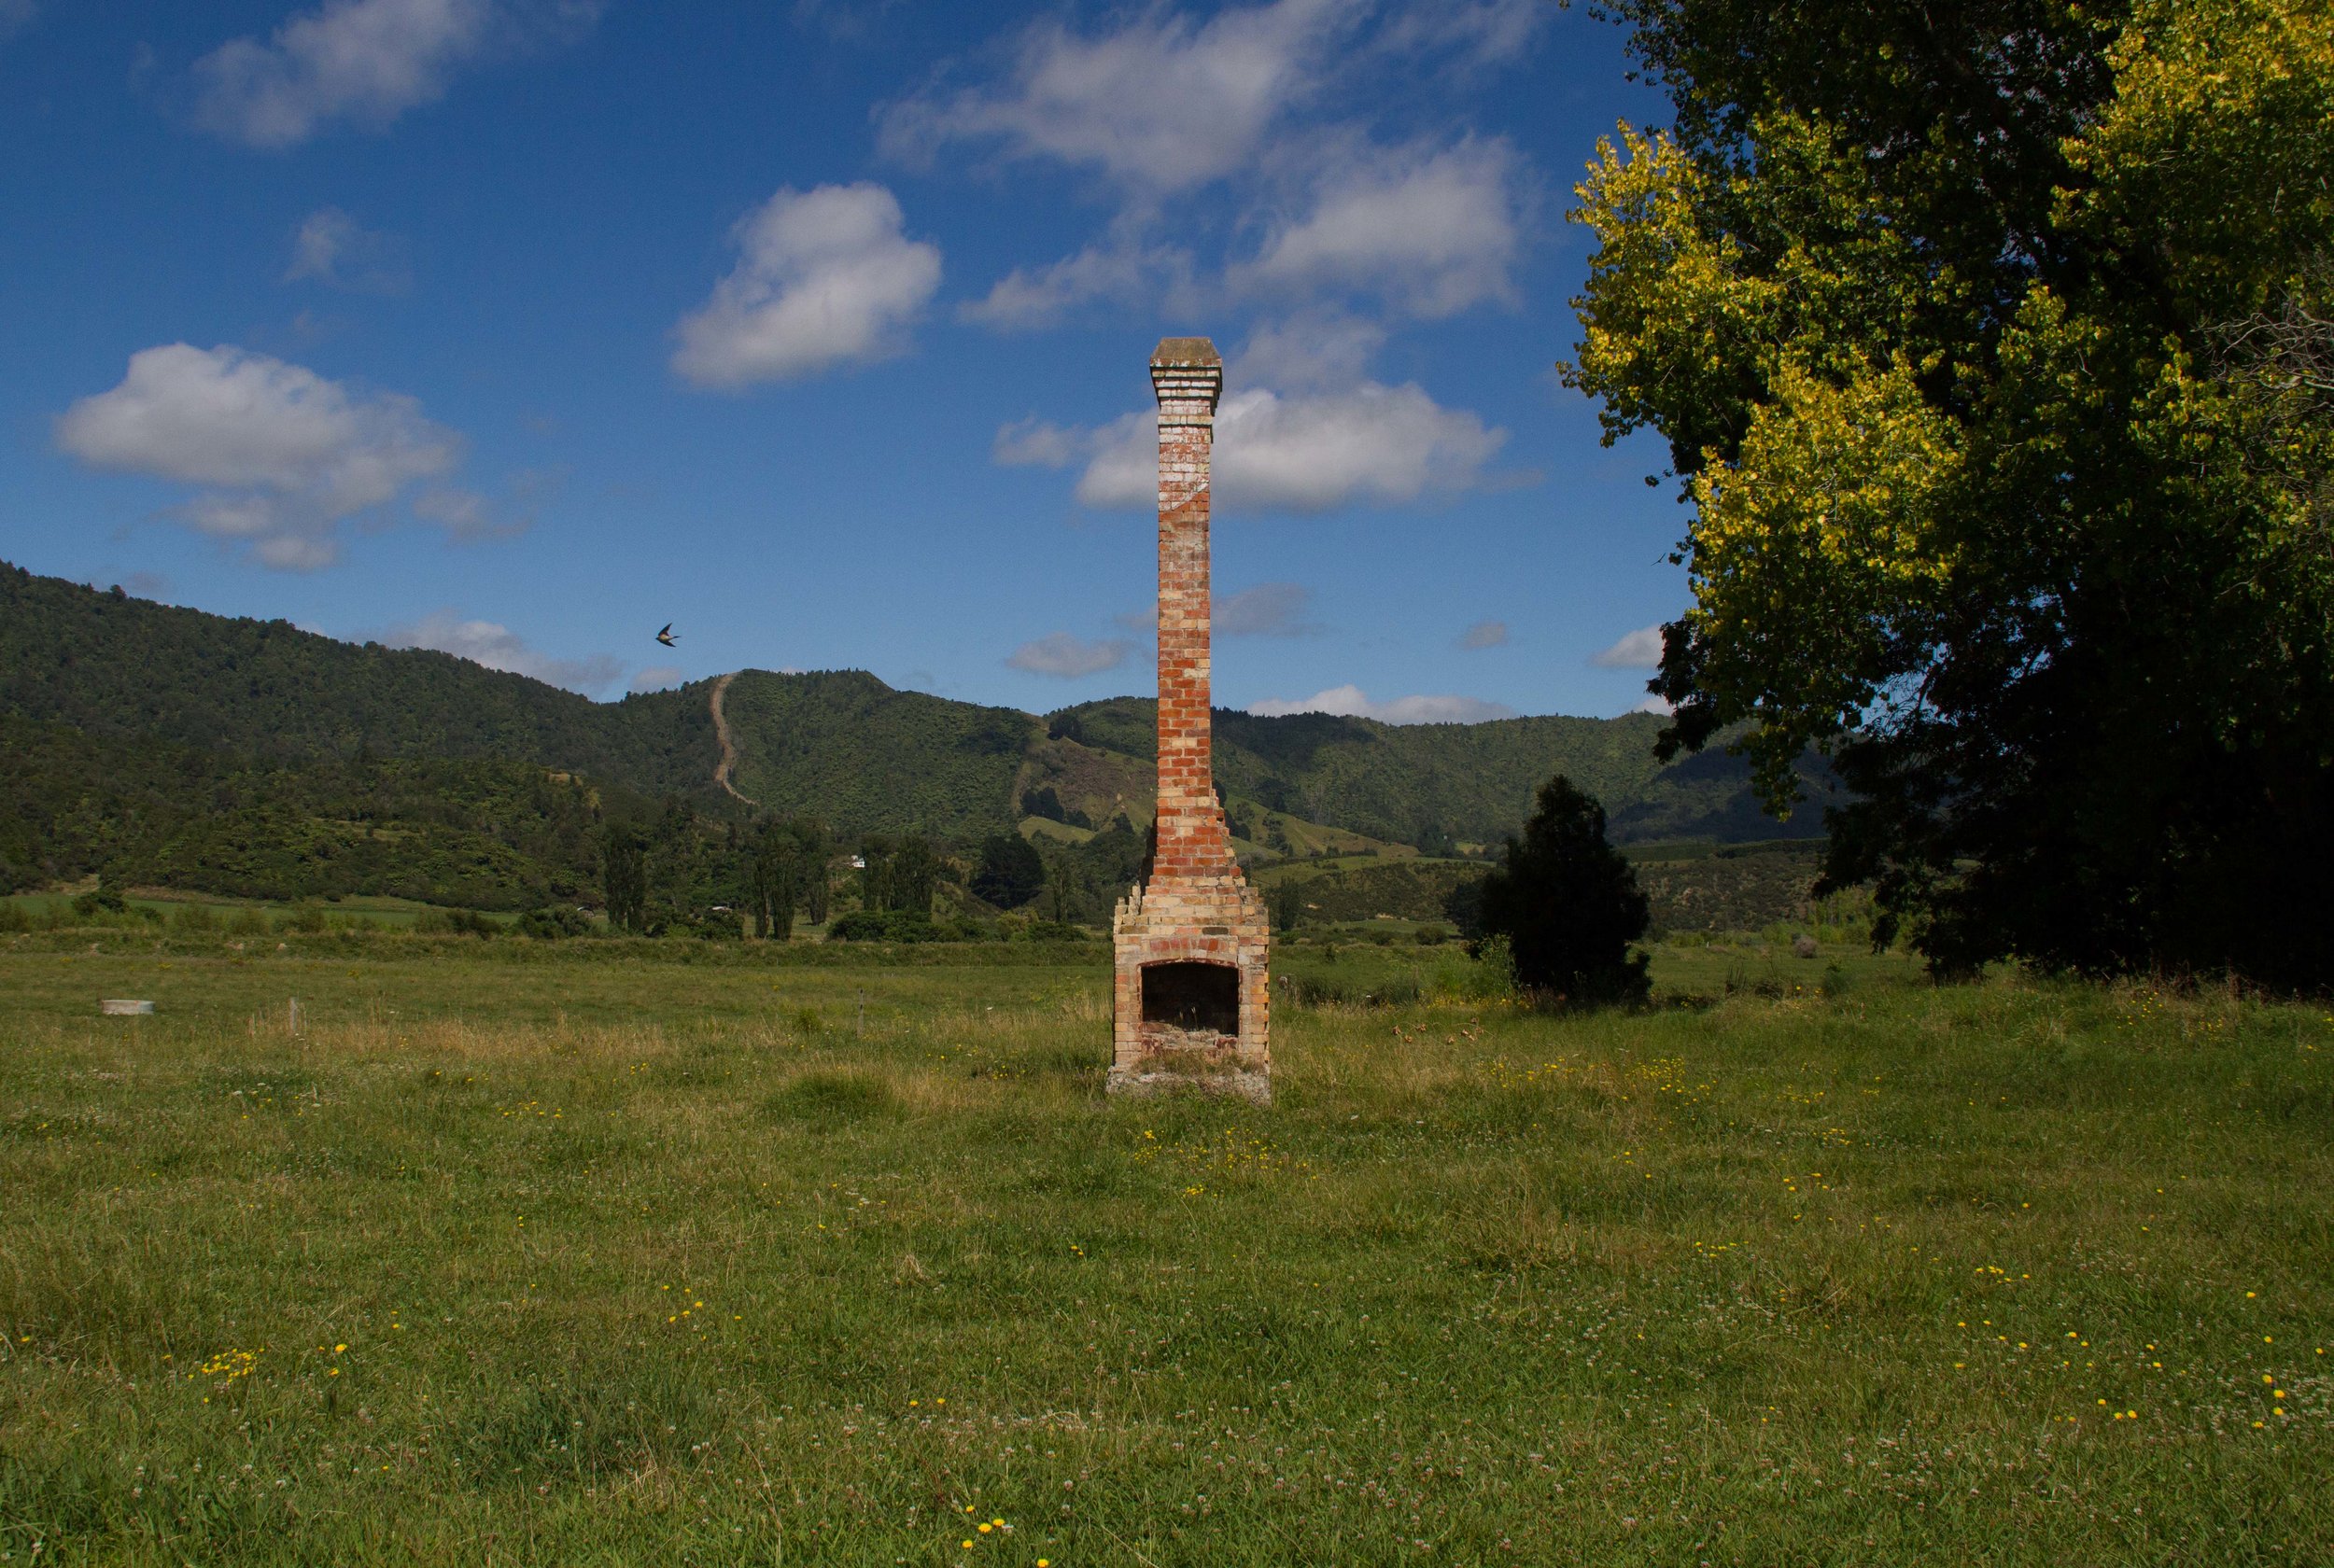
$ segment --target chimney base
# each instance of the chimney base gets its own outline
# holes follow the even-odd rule
[[[1269,1044],[1269,928],[1262,898],[1230,860],[1213,874],[1188,877],[1159,873],[1119,903],[1114,915],[1114,1057],[1107,1085],[1112,1093],[1153,1094],[1183,1089],[1234,1095],[1261,1104],[1271,1102]]]

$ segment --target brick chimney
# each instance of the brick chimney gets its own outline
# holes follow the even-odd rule
[[[1168,339],[1154,353],[1149,371],[1159,405],[1158,534],[1159,543],[1156,868],[1188,876],[1215,872],[1231,861],[1229,836],[1213,787],[1211,734],[1211,670],[1210,468],[1214,416],[1223,385],[1220,357],[1208,339]]]
[[[1207,339],[1168,339],[1160,343],[1149,367],[1159,407],[1159,634],[1156,844],[1150,877],[1119,903],[1115,917],[1114,1092],[1196,1087],[1269,1100],[1269,934],[1263,904],[1233,860],[1226,820],[1214,793],[1211,744],[1210,450],[1222,381],[1221,357]]]

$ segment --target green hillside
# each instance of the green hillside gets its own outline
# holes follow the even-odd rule
[[[702,685],[603,704],[545,683],[439,652],[348,643],[299,630],[286,623],[223,617],[104,592],[0,564],[0,713],[64,722],[100,738],[157,739],[284,762],[325,757],[498,758],[586,774],[652,793],[709,794],[717,747]]]
[[[608,803],[582,781],[527,763],[481,759],[320,759],[297,763],[256,762],[230,751],[96,736],[63,724],[0,716],[0,893],[97,878],[115,886],[150,886],[276,901],[382,894],[472,908],[525,909],[555,900],[596,897],[598,861],[592,833]]]
[[[816,816],[845,833],[919,831],[956,843],[1014,828],[1016,784],[1026,753],[1045,737],[1037,719],[1016,709],[982,707],[892,688],[866,672],[848,671],[789,675],[748,670],[735,677],[724,702],[738,760],[732,779],[739,792],[773,814]]]

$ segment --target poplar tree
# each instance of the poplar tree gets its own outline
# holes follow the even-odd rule
[[[647,889],[645,842],[639,831],[627,823],[608,823],[601,833],[602,882],[608,917],[612,929],[637,933],[646,929]]]

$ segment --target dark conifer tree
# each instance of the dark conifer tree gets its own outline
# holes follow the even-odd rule
[[[1507,937],[1519,985],[1568,1001],[1591,1003],[1642,1001],[1650,990],[1647,957],[1627,951],[1648,927],[1648,904],[1630,864],[1606,840],[1606,815],[1600,804],[1559,773],[1541,788],[1521,840],[1509,838],[1503,865],[1487,875],[1483,886],[1481,919],[1485,931]]]

